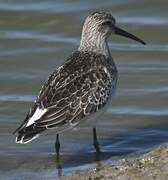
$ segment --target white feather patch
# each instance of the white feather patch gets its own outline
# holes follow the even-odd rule
[[[33,124],[34,122],[42,117],[45,112],[46,114],[47,109],[41,109],[37,108],[33,115],[29,120],[26,126],[27,127]]]
[[[20,141],[17,140],[17,136],[15,142],[17,143],[24,144],[28,143],[37,138],[40,134],[38,134],[36,135],[30,139],[24,142],[24,140],[23,142],[24,136],[22,137]]]

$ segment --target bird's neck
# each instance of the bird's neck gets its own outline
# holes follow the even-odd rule
[[[96,53],[105,55],[107,57],[111,56],[108,45],[107,40],[107,39],[104,35],[100,34],[96,33],[98,34],[91,34],[83,32],[82,35],[80,45],[78,49],[80,51],[91,51]]]

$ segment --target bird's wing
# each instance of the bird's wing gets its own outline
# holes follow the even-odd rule
[[[111,88],[107,86],[106,82],[102,81],[104,80],[99,77],[103,76],[106,76],[104,71],[103,73],[102,69],[101,72],[96,70],[90,70],[89,72],[85,72],[79,76],[72,80],[64,86],[57,89],[57,93],[51,93],[53,86],[49,88],[47,92],[52,94],[49,101],[45,100],[50,104],[47,108],[47,111],[43,114],[41,118],[35,121],[35,126],[40,127],[46,127],[47,129],[52,128],[62,128],[76,125],[77,124],[85,117],[97,111],[102,107],[104,106],[108,99],[110,95]],[[49,97],[46,94],[45,97]],[[44,102],[43,105],[47,105]],[[108,80],[108,78],[104,79]]]
[[[63,66],[59,68],[54,72],[50,76],[46,82],[43,86],[37,99],[35,103],[34,109],[29,112],[27,120],[25,126],[27,127],[34,124],[34,128],[44,128],[48,129],[53,128],[57,128],[60,132],[60,129],[66,129],[73,126],[77,124],[85,117],[97,111],[105,105],[111,93],[112,80],[108,71],[107,68],[104,68],[104,64],[98,63],[98,65],[94,62],[90,60],[91,56],[87,54],[81,57],[80,54],[74,54]],[[101,59],[105,57],[99,57]],[[101,61],[104,62],[104,59]],[[83,59],[81,58],[86,57]]]

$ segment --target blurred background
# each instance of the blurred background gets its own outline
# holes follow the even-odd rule
[[[85,1],[79,0],[64,0],[60,1],[54,0],[14,0],[0,0],[0,173],[2,179],[37,179],[54,178],[61,174],[71,173],[75,170],[96,166],[99,163],[95,161],[95,153],[92,144],[92,132],[88,124],[76,128],[72,131],[64,133],[60,136],[61,144],[61,162],[62,170],[56,169],[61,165],[56,164],[54,150],[55,132],[46,134],[26,145],[15,144],[15,137],[12,133],[20,124],[24,119],[28,111],[36,97],[40,89],[42,84],[51,72],[62,64],[70,53],[78,48],[83,23],[85,18],[91,13],[98,10],[103,10],[111,12],[116,19],[118,25],[129,32],[134,34],[146,41],[147,45],[144,46],[134,41],[113,35],[109,40],[110,49],[119,71],[119,78],[117,90],[111,106],[107,111],[104,116],[99,119],[97,129],[98,136],[102,151],[101,162],[107,162],[114,163],[123,156],[132,152],[142,152],[147,151],[157,145],[167,141],[168,137],[168,37],[168,3],[164,0],[143,0],[139,1],[133,0],[108,0],[104,1],[100,0]],[[108,159],[112,156],[112,160]]]

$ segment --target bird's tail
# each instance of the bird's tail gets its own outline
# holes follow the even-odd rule
[[[24,144],[28,143],[38,137],[42,132],[43,130],[44,132],[45,128],[35,128],[34,130],[33,126],[28,126],[30,127],[24,127],[17,132],[16,143],[19,143]]]

